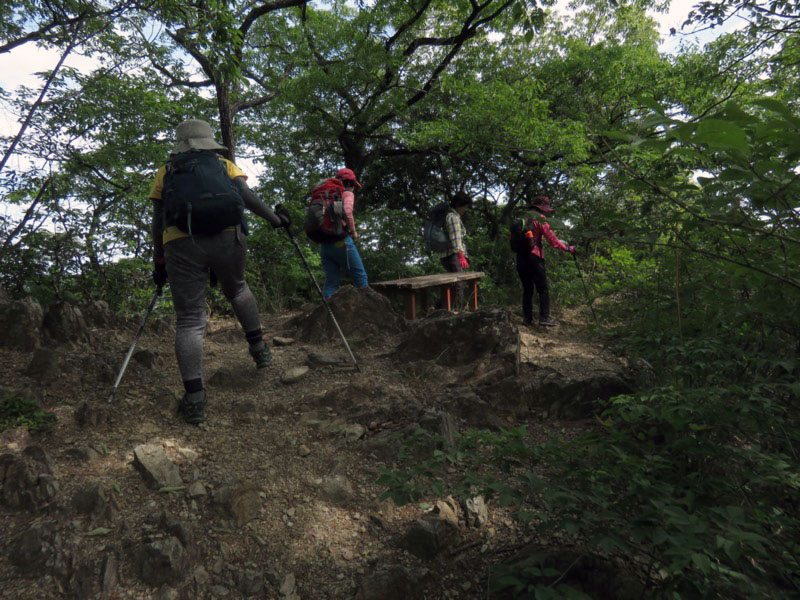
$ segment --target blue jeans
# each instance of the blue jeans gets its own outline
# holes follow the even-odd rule
[[[343,270],[352,280],[356,288],[366,287],[368,283],[367,275],[360,256],[351,237],[347,237],[341,241],[321,244],[320,254],[322,264],[325,274],[325,280],[323,294],[326,299],[332,295],[340,286],[340,277]]]

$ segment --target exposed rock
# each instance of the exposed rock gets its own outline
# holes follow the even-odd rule
[[[98,513],[104,510],[109,500],[109,496],[107,492],[99,482],[90,482],[88,485],[78,488],[73,496],[72,503],[73,508],[79,513],[86,514]]]
[[[153,369],[159,363],[159,355],[154,351],[146,349],[142,349],[135,352],[132,356],[133,360],[147,368]]]
[[[170,537],[166,539],[157,540],[144,544],[136,551],[135,564],[137,573],[143,582],[152,586],[157,586],[167,583],[179,582],[184,576],[188,561],[187,555],[183,546],[176,537]]]
[[[282,596],[288,596],[292,595],[295,589],[296,583],[295,575],[292,573],[288,573],[284,578],[281,584],[279,590]]]
[[[166,585],[161,586],[154,596],[154,600],[179,600],[179,592],[175,589],[165,584]]]
[[[358,423],[348,423],[342,420],[338,419],[326,424],[321,428],[326,432],[335,435],[340,435],[350,441],[356,441],[362,438],[366,432],[366,428],[362,425]]]
[[[193,571],[192,575],[195,582],[199,587],[204,587],[209,585],[211,581],[211,577],[204,567],[201,565],[196,567]]]
[[[195,461],[199,457],[198,453],[190,448],[180,447],[178,449],[178,454],[183,458],[189,462]]]
[[[343,475],[339,474],[326,476],[322,481],[320,491],[324,498],[334,503],[341,504],[345,504],[354,498],[354,489],[351,482]]]
[[[3,334],[0,338],[0,345],[29,352],[41,345],[42,326],[44,317],[44,312],[41,306],[35,299],[29,297],[19,300],[8,300],[0,301],[0,330]]]
[[[193,535],[191,526],[185,522],[179,519],[169,512],[163,511],[159,516],[158,525],[162,531],[178,539],[185,548],[189,548],[192,544],[193,540]]]
[[[357,406],[363,405],[365,401],[375,396],[378,391],[374,387],[356,383],[350,383],[343,386],[334,386],[315,401],[315,404],[320,407],[330,408],[338,412]]]
[[[46,335],[57,342],[76,342],[87,341],[89,336],[87,323],[80,308],[68,302],[59,302],[50,306],[44,316],[42,328]]]
[[[289,337],[285,337],[275,336],[272,340],[273,345],[278,347],[283,346],[287,346],[291,345],[295,343],[294,339]]]
[[[68,582],[68,586],[72,597],[82,600],[98,597],[101,582],[100,567],[99,562],[90,558],[78,559],[77,564],[72,568],[72,572]]]
[[[265,589],[265,580],[263,575],[256,571],[247,569],[239,570],[237,569],[233,571],[233,578],[236,588],[243,597],[262,596]]]
[[[113,553],[108,553],[104,559],[101,569],[101,578],[102,600],[110,600],[114,595],[119,583],[118,561]]]
[[[80,447],[70,448],[64,451],[63,456],[70,459],[76,460],[80,462],[89,462],[95,460],[100,457],[99,453],[87,446],[82,446]]]
[[[234,519],[236,525],[240,527],[259,516],[262,506],[262,501],[257,487],[250,481],[242,480],[237,483],[223,486],[214,491],[212,498],[214,506],[225,515]]]
[[[356,600],[413,600],[423,598],[419,580],[409,568],[401,565],[388,565],[379,567],[373,572],[364,577],[356,596]]]
[[[168,389],[164,389],[155,396],[152,401],[156,409],[165,417],[172,417],[176,414],[180,399],[175,393]]]
[[[328,367],[344,366],[349,363],[349,358],[338,354],[332,354],[321,352],[309,352],[306,363],[311,369],[318,369]]]
[[[74,413],[75,420],[79,427],[89,427],[93,428],[108,425],[111,418],[111,412],[108,403],[103,403],[84,401],[79,404]]]
[[[9,559],[24,575],[39,577],[44,573],[51,573],[59,577],[66,577],[68,573],[68,551],[63,537],[53,522],[36,522],[17,537],[11,544],[9,550]]]
[[[154,444],[144,444],[137,446],[134,450],[134,465],[141,473],[145,481],[151,488],[158,489],[164,487],[175,487],[183,484],[179,469],[175,464],[171,462],[160,445]]]
[[[280,378],[280,381],[285,384],[290,384],[297,383],[306,376],[309,371],[309,367],[305,366],[291,368],[283,372]]]
[[[245,341],[245,337],[243,331],[239,328],[225,328],[207,334],[209,339],[221,344],[243,344]]]
[[[20,454],[7,454],[0,456],[0,498],[4,504],[12,508],[19,508],[34,511],[49,503],[58,493],[59,487],[53,462],[43,449],[37,446],[29,446]]]
[[[62,356],[58,349],[50,347],[40,347],[35,350],[31,359],[24,372],[27,376],[42,382],[48,382],[58,378],[61,373],[61,366]]]
[[[413,523],[400,542],[400,546],[419,558],[425,560],[429,560],[433,558],[452,541],[455,528],[445,520],[433,515],[425,515]]]
[[[201,481],[196,481],[188,488],[187,493],[190,498],[197,498],[201,497],[206,496],[207,492],[204,486]]]
[[[438,365],[456,367],[489,357],[499,360],[498,365],[505,364],[516,371],[519,360],[519,332],[506,312],[483,310],[477,312],[468,312],[436,319],[426,319],[414,322],[412,329],[407,333],[393,355],[398,362],[433,361]]]
[[[464,503],[464,512],[467,525],[473,527],[482,527],[488,523],[488,508],[482,495],[467,499]]]
[[[25,427],[12,427],[0,432],[0,451],[7,450],[13,452],[19,452],[25,449],[30,441],[31,437],[30,433]]]
[[[394,312],[388,299],[370,288],[355,289],[351,286],[344,286],[328,299],[328,303],[343,333],[351,343],[379,344],[388,336],[402,331],[405,326],[403,318]],[[290,321],[288,326],[297,327],[297,339],[316,342],[339,339],[339,335],[324,305],[320,304],[309,312],[301,314]]]
[[[87,323],[90,327],[103,328],[109,327],[114,325],[116,321],[107,302],[103,300],[97,300],[81,305],[80,308]]]
[[[121,365],[121,361],[113,354],[96,353],[92,354],[87,353],[82,357],[80,366],[81,372],[81,380],[87,382],[109,384],[114,382],[118,371]]]
[[[433,512],[439,516],[439,518],[446,521],[456,528],[459,524],[459,518],[460,510],[459,503],[452,497],[445,498],[447,499],[437,501],[434,506]]]

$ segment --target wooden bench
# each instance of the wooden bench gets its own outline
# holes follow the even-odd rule
[[[468,297],[468,307],[476,311],[478,307],[477,281],[486,274],[482,272],[463,272],[459,273],[443,273],[370,283],[371,287],[391,298],[397,295],[405,297],[407,318],[413,320],[417,315],[417,292],[421,292],[421,302],[423,313],[427,311],[429,303],[428,293],[431,288],[437,288],[441,290],[442,305],[448,312],[452,311],[454,287],[457,282],[464,282],[470,291]]]

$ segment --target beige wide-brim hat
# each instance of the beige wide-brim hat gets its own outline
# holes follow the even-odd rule
[[[195,119],[191,119],[183,122],[177,126],[175,135],[176,139],[175,147],[172,151],[173,155],[194,150],[227,150],[227,148],[215,141],[211,127],[209,123],[203,120]]]

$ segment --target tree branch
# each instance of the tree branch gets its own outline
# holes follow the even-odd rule
[[[412,17],[398,27],[394,35],[387,40],[384,46],[389,51],[396,41],[412,26],[417,22],[427,9],[431,3],[432,0],[425,0],[422,6],[418,11],[417,9]]]
[[[257,19],[266,14],[283,8],[287,8],[295,6],[305,6],[309,0],[275,0],[272,2],[266,2],[252,9],[245,17],[239,28],[243,40],[250,28]]]

